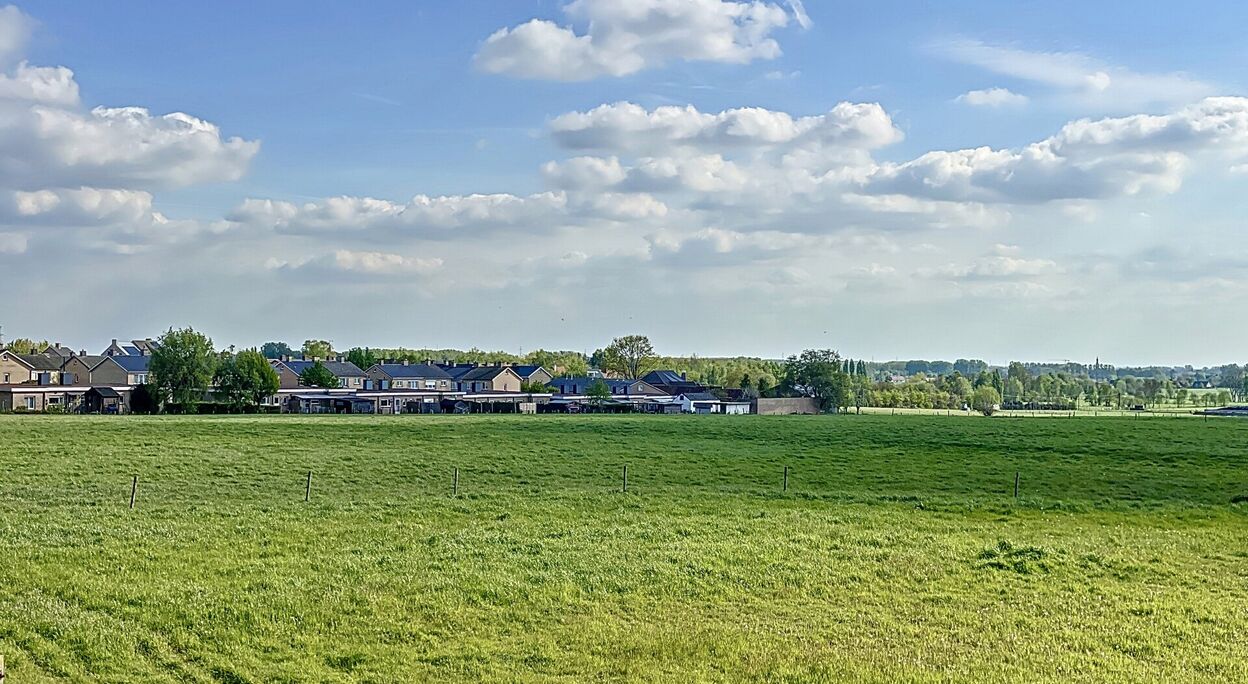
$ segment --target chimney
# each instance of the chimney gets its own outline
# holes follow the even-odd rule
[[[682,371],[681,376],[682,381],[687,381],[687,372],[683,372]]]
[[[402,363],[403,367],[404,365],[405,367],[410,365],[410,361],[409,360],[405,358]]]
[[[87,356],[87,353],[85,349],[83,350],[79,350],[78,355],[79,356],[83,356],[83,357]]]
[[[144,348],[140,351],[141,355],[146,357],[150,355],[150,349],[148,348]]]
[[[289,362],[290,360],[290,356],[288,355],[281,355],[280,357],[280,361],[285,362]]]
[[[118,342],[118,340],[117,338],[113,338],[111,341],[112,346],[116,346]]]
[[[494,363],[494,367],[496,367],[500,368],[503,366],[503,362],[501,361],[497,361]]]

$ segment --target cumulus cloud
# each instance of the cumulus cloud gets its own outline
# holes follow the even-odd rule
[[[617,102],[582,112],[572,112],[556,117],[550,124],[551,134],[560,145],[572,149],[616,150],[638,153],[666,151],[675,146],[710,149],[812,144],[853,148],[873,149],[899,142],[904,136],[881,106],[873,103],[840,103],[824,115],[794,117],[788,113],[759,108],[731,109],[716,113],[704,113],[693,107],[665,106],[650,110],[629,102]]]
[[[1194,155],[1215,151],[1230,154],[1248,153],[1248,98],[1222,97],[1207,99],[1168,115],[1142,115],[1070,122],[1052,137],[1017,150],[984,148],[930,152],[906,163],[882,165],[865,180],[864,187],[868,192],[906,195],[940,200],[1022,204],[1062,200],[1101,199],[1151,192],[1168,194],[1178,189]]]
[[[294,263],[270,257],[265,266],[273,270],[291,273],[296,272],[326,275],[343,274],[358,276],[389,277],[430,275],[443,267],[443,260],[439,258],[415,258],[392,253],[343,250],[337,250],[333,252]]]
[[[957,97],[956,101],[970,106],[998,108],[1005,107],[1019,107],[1027,104],[1030,100],[1024,95],[1015,93],[1005,88],[996,87],[982,90],[972,90]]]
[[[1123,109],[1159,104],[1178,104],[1187,103],[1209,95],[1213,90],[1210,85],[1180,73],[1139,73],[1123,67],[1109,64],[1087,55],[1073,52],[1039,52],[969,40],[957,40],[934,45],[934,51],[948,59],[978,67],[988,71],[1048,87],[1058,95],[1079,104]]]
[[[447,196],[431,197],[420,194],[405,204],[374,198],[341,196],[303,204],[257,199],[247,199],[227,217],[229,221],[274,229],[292,234],[340,234],[363,231],[431,238],[446,237],[467,231],[485,231],[515,226],[527,230],[547,229],[555,218],[563,214],[567,206],[567,196],[561,193],[542,193],[524,197],[507,194]]]
[[[571,26],[561,26],[549,20],[535,19],[515,27],[500,29],[487,39],[475,57],[475,65],[483,71],[523,78],[568,81],[581,81],[606,76],[623,76],[676,61],[702,61],[741,64],[778,57],[782,50],[772,35],[795,19],[802,27],[810,24],[801,2],[789,2],[793,15],[777,4],[755,0],[748,1],[717,0],[575,0],[561,9],[573,26],[585,27],[580,34]]]
[[[35,22],[15,6],[10,5],[0,8],[0,63],[8,63],[11,59],[24,53],[27,44],[35,26]]]

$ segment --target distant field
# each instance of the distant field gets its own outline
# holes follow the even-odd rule
[[[13,684],[63,680],[248,682],[393,681],[1009,681],[1013,682],[1248,681],[1248,504],[1231,501],[1248,495],[1248,421],[1136,419],[1030,420],[875,415],[823,417],[460,416],[456,417],[0,417],[0,644]],[[132,476],[140,475],[136,510],[128,510]],[[453,468],[460,468],[459,497],[451,496]],[[313,472],[310,504],[303,501],[308,470]],[[790,490],[781,492],[785,465],[790,466]],[[619,492],[627,463],[628,494]]]

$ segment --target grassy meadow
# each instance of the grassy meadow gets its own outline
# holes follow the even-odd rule
[[[40,682],[741,681],[1019,682],[1248,681],[1248,503],[1231,503],[1248,495],[1248,421],[1099,418],[1060,420],[865,415],[832,417],[430,416],[386,417],[124,417],[0,416],[0,644],[12,683]],[[134,474],[139,476],[136,508],[128,506]],[[312,471],[311,501],[304,503],[307,472]],[[459,468],[459,494],[451,494],[453,469]],[[628,493],[621,492],[623,466],[628,465]]]

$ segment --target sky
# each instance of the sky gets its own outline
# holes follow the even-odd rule
[[[138,1],[123,3],[27,2],[0,10],[0,320],[4,336],[49,339],[98,353],[113,338],[138,339],[190,324],[221,346],[325,338],[337,346],[595,350],[621,334],[646,334],[661,354],[783,356],[816,346],[871,360],[924,358],[1210,365],[1245,361],[1248,335],[1248,83],[1248,4],[1227,2],[1114,2],[609,0],[410,2],[215,2],[210,5]]]

